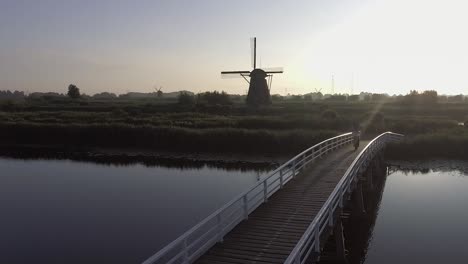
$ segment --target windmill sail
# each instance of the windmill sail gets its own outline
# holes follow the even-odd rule
[[[285,72],[284,71],[283,67],[271,67],[267,68],[260,68],[268,74],[281,73]]]
[[[254,37],[255,38],[251,38],[251,65],[254,70],[256,67],[256,38]]]

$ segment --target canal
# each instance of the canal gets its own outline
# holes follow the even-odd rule
[[[467,244],[468,232],[466,225],[468,221],[468,163],[453,161],[434,161],[432,162],[398,163],[390,168],[374,228],[362,263],[370,264],[401,263],[465,263],[468,258]]]
[[[2,158],[0,162],[0,250],[0,263],[18,264],[27,263],[140,263],[211,213],[273,170],[274,165],[248,163],[230,164],[203,162],[190,163],[173,161],[169,163],[145,165],[139,163],[119,164],[63,160],[26,160]],[[345,221],[344,228],[349,263],[464,263],[468,256],[466,249],[468,214],[468,163],[456,161],[433,161],[429,162],[392,162],[373,195],[368,195],[375,200],[368,202],[367,215],[351,216]]]
[[[163,166],[146,166],[138,163],[122,165],[64,160],[34,160],[0,159],[0,263],[18,264],[29,263],[140,263],[231,199],[235,197],[273,169],[271,165],[267,166],[250,163],[237,164],[237,166],[206,163],[182,163],[172,162]]]

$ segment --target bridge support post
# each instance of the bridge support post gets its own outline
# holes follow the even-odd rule
[[[367,186],[369,190],[373,190],[374,186],[373,185],[373,171],[372,166],[369,166],[369,167],[366,173],[367,182],[368,186]]]
[[[339,261],[343,263],[348,263],[346,257],[345,246],[345,242],[343,228],[341,218],[338,218],[338,220],[334,227],[333,232],[336,245],[336,254]]]
[[[353,197],[354,203],[357,208],[357,209],[361,214],[365,214],[366,212],[364,204],[363,191],[362,184],[360,183],[358,183],[355,190]]]

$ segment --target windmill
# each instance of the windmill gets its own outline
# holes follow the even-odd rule
[[[279,74],[283,73],[283,68],[257,68],[256,61],[256,38],[251,38],[252,62],[252,71],[225,71],[221,72],[222,77],[241,77],[245,79],[249,84],[249,88],[247,96],[247,104],[251,106],[267,105],[271,103],[270,92],[271,87],[272,83],[272,79],[274,74]],[[249,76],[250,80],[247,78]]]
[[[155,84],[154,89],[157,96],[157,97],[161,98],[159,97],[163,97],[162,86],[159,86],[159,89]]]
[[[315,92],[315,95],[314,93],[312,98],[315,100],[318,99],[318,100],[322,99],[323,95],[321,92],[323,88],[318,88],[320,89],[314,88]]]

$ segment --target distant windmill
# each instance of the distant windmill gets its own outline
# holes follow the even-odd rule
[[[162,87],[163,86],[159,86],[159,89],[156,85],[154,88],[154,89],[157,95],[157,97],[161,97],[163,96]]]
[[[221,72],[222,77],[243,77],[249,84],[249,90],[247,96],[247,104],[251,106],[267,105],[271,103],[270,92],[271,87],[272,83],[273,74],[278,74],[283,73],[283,68],[257,68],[256,61],[256,38],[251,38],[252,60],[252,66],[254,68],[250,71],[225,71]],[[250,76],[250,81],[246,78]],[[266,79],[268,76],[268,84]]]
[[[316,93],[321,93],[322,88],[316,89],[318,88],[314,88]]]

